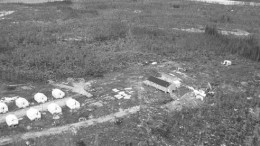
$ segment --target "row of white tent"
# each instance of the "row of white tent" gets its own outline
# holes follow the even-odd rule
[[[26,111],[26,113],[27,117],[32,121],[34,120],[41,119],[41,114],[39,110],[35,108],[31,108]],[[47,108],[48,111],[52,114],[60,114],[62,113],[62,109],[58,104],[54,103],[50,103]],[[14,114],[10,114],[6,116],[6,122],[8,126],[13,126],[18,125],[19,121],[19,119]],[[80,103],[77,100],[70,98],[66,101],[66,106],[72,110],[81,108],[80,107]],[[29,106],[29,102],[24,98],[20,97],[19,98],[15,100],[17,107],[22,108]],[[47,101],[47,97],[42,93],[37,93],[34,95],[34,99],[39,103],[43,103]],[[52,92],[52,96],[57,99],[58,98],[63,98],[65,95],[65,93],[59,89],[53,89]],[[6,104],[4,103],[0,103],[0,113],[4,113],[8,112],[8,108]]]
[[[17,106],[19,108],[25,108],[29,106],[29,102],[25,98],[19,97],[15,100],[16,107]],[[44,103],[48,100],[47,96],[42,93],[36,93],[34,96],[34,100],[38,103]],[[52,92],[52,96],[56,99],[62,98],[66,95],[65,94],[62,90],[58,89],[53,89]],[[4,113],[8,112],[8,107],[4,102],[0,102],[0,113]]]

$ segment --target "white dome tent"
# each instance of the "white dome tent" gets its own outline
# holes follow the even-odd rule
[[[10,114],[6,116],[6,122],[9,127],[16,126],[19,124],[19,120],[18,120],[17,116],[13,115],[14,114]]]
[[[1,102],[0,103],[0,113],[4,113],[8,112],[8,107],[5,103]]]
[[[76,100],[71,98],[67,100],[66,103],[67,107],[71,109],[71,110],[75,109],[79,109],[80,107],[80,103]]]
[[[52,92],[52,96],[57,99],[62,98],[66,95],[65,94],[62,90],[55,88],[57,89],[53,89]]]
[[[54,114],[61,114],[62,113],[62,109],[59,105],[55,103],[50,103],[52,104],[49,104],[47,108],[49,112],[53,115]]]
[[[16,102],[15,103],[18,108],[27,108],[25,107],[29,106],[29,102],[24,98],[20,97],[14,101]]]
[[[29,108],[31,109],[27,110],[26,114],[27,116],[31,121],[41,119],[41,114],[38,109],[33,108]]]
[[[34,96],[34,100],[38,103],[44,103],[48,100],[46,95],[45,95],[42,93],[36,93]]]

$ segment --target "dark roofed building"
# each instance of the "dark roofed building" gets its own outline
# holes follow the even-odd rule
[[[144,81],[144,85],[145,84],[149,86],[151,86],[162,91],[167,92],[171,92],[173,91],[169,91],[171,84],[168,82],[152,76],[151,76],[147,78],[148,79]]]
[[[170,84],[169,82],[165,81],[155,77],[151,76],[150,77],[149,76],[147,80],[155,83],[159,85],[167,88]]]

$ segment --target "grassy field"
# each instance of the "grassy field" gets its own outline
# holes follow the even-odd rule
[[[146,1],[142,0],[88,0],[80,4],[73,3],[68,1],[34,5],[16,4],[0,4],[0,10],[12,10],[16,12],[0,20],[0,68],[1,82],[45,82],[50,79],[59,80],[66,79],[67,77],[100,78],[109,73],[122,72],[138,64],[147,61],[158,61],[169,60],[189,64],[192,68],[191,73],[208,73],[211,81],[217,84],[217,94],[213,97],[206,101],[206,105],[199,109],[188,109],[177,113],[167,114],[167,116],[153,115],[152,119],[147,119],[146,125],[139,131],[140,139],[131,139],[131,133],[129,139],[134,141],[131,145],[136,145],[141,141],[143,145],[194,145],[203,146],[223,145],[242,145],[255,146],[259,145],[259,113],[260,99],[256,93],[259,89],[259,83],[253,82],[251,77],[253,72],[259,72],[260,50],[260,7],[238,6],[229,6],[191,2],[187,1],[153,0]],[[40,145],[62,145],[66,143],[81,146],[94,144],[89,141],[94,141],[96,135],[90,135],[83,129],[79,135],[64,134],[60,136],[39,138],[33,141]],[[249,82],[245,92],[233,93],[226,93],[218,86],[228,83],[239,87],[241,81]],[[131,125],[124,124],[122,129],[116,128],[108,135],[103,133],[99,134],[100,145],[105,145],[123,129],[127,131],[132,128]],[[218,28],[227,30],[242,29],[252,34],[248,37],[228,36],[217,33]],[[173,30],[172,28],[190,28],[202,26],[205,28],[205,33],[190,33]],[[216,66],[225,59],[231,59],[238,67],[224,69]],[[96,128],[100,130],[111,125],[103,125],[92,128],[92,133]],[[122,142],[110,145],[130,145],[129,142]],[[136,123],[137,117],[133,117],[129,122]],[[255,114],[249,113],[250,108],[254,109]],[[246,97],[254,97],[248,101]]]
[[[189,2],[184,3],[167,1],[155,2],[113,1],[115,2],[87,1],[80,5],[80,7],[73,3],[68,2],[49,4],[27,5],[6,5],[5,9],[19,8],[17,12],[9,17],[10,19],[2,20],[0,42],[1,54],[1,70],[12,78],[7,77],[8,80],[17,80],[22,79],[36,81],[43,81],[47,79],[54,79],[70,77],[95,76],[101,76],[105,73],[122,69],[147,59],[159,59],[163,56],[171,57],[176,56],[183,58],[197,58],[201,50],[189,51],[194,43],[202,45],[197,47],[213,52],[220,50],[224,50],[232,53],[236,53],[254,60],[259,60],[259,45],[257,41],[258,36],[243,39],[232,38],[219,36],[218,38],[214,36],[209,38],[205,35],[198,34],[199,39],[195,42],[191,40],[189,44],[182,44],[179,40],[193,39],[186,35],[180,32],[166,31],[173,27],[192,27],[198,25],[203,25],[229,28],[236,27],[247,30],[259,36],[257,28],[259,27],[258,12],[258,8],[244,8],[245,13],[235,7],[235,12],[230,12],[230,6],[217,6],[224,9],[212,9],[211,6]],[[205,37],[211,41],[220,43],[205,44]],[[139,14],[134,12],[135,9],[143,11]],[[162,26],[165,30],[157,29]],[[217,47],[221,44],[221,48]]]

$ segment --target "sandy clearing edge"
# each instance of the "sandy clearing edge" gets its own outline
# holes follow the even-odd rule
[[[15,12],[16,11],[0,11],[0,18],[11,14]]]
[[[245,37],[250,35],[250,33],[246,31],[238,29],[235,29],[231,31],[221,29],[220,27],[217,31],[221,34],[224,35],[230,35],[241,36],[245,36]],[[182,31],[194,33],[205,33],[205,28],[172,28],[173,30]],[[164,28],[159,28],[162,29]]]
[[[189,0],[191,1],[202,2],[215,4],[230,5],[245,6],[260,6],[260,3],[252,2],[239,1],[227,0]]]
[[[91,119],[86,121],[78,122],[79,123],[70,124],[58,127],[50,128],[42,131],[23,133],[25,134],[17,134],[17,135],[0,138],[0,145],[4,145],[9,144],[15,141],[15,142],[32,138],[36,138],[37,137],[53,135],[62,133],[63,132],[67,132],[73,129],[78,129],[82,127],[88,127],[95,124],[102,123],[106,122],[113,121],[117,118],[123,117],[132,114],[137,113],[142,108],[139,106],[135,106],[124,110],[118,111],[120,112],[113,113],[109,115],[100,117],[95,119]]]
[[[77,83],[74,83],[74,87],[62,84],[54,83],[50,84],[52,85],[60,88],[64,88],[70,90],[75,93],[77,93],[83,95],[87,97],[92,97],[93,95],[86,91],[83,86],[77,85]]]
[[[68,99],[82,96],[83,95],[77,95],[79,94],[75,95],[61,99],[50,101],[43,104],[38,105],[34,106],[30,106],[26,108],[11,112],[10,112],[3,114],[0,115],[0,123],[4,123],[5,121],[5,117],[10,114],[13,114],[17,116],[18,118],[19,119],[25,116],[26,116],[26,111],[31,108],[35,108],[39,110],[40,111],[47,111],[47,108],[50,103],[55,103],[62,107],[66,105],[66,102]]]
[[[65,0],[0,0],[0,3],[23,3],[32,4],[43,3],[52,2],[63,1]]]

